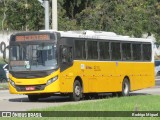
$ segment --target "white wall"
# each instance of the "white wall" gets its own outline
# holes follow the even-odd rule
[[[0,47],[1,47],[3,48],[1,48],[0,49],[0,57],[1,59],[3,56],[2,50],[1,49],[5,49],[4,48],[4,45],[2,46],[2,42],[4,42],[6,47],[7,45],[8,47],[9,43],[10,35],[14,32],[2,32],[1,30],[0,35]],[[7,55],[8,57],[8,52]]]

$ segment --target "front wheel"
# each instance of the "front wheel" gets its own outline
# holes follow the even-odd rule
[[[82,97],[82,85],[81,84],[77,79],[74,83],[73,88],[73,92],[70,96],[71,100],[74,101],[79,101]]]

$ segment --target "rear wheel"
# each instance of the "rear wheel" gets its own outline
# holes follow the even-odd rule
[[[75,101],[79,101],[82,97],[82,85],[81,84],[77,79],[74,83],[73,88],[73,92],[70,96],[71,100]]]
[[[38,101],[39,97],[38,95],[28,95],[28,97],[29,101],[34,102]]]
[[[116,92],[112,93],[112,96],[116,97],[119,96],[129,96],[130,88],[130,83],[128,79],[126,77],[123,81],[122,86],[122,92]]]
[[[126,77],[123,81],[122,86],[122,92],[119,94],[122,96],[129,96],[130,88],[130,84],[128,79]]]

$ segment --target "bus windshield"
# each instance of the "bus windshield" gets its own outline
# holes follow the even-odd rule
[[[36,71],[47,70],[56,69],[58,67],[57,63],[56,46],[57,45],[49,44],[42,44],[32,45],[28,45],[18,44],[20,45],[11,46],[10,51],[11,51],[10,56],[10,70],[13,71]]]

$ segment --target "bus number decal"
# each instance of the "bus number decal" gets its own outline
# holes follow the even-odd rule
[[[100,66],[94,66],[94,71],[101,71]]]

